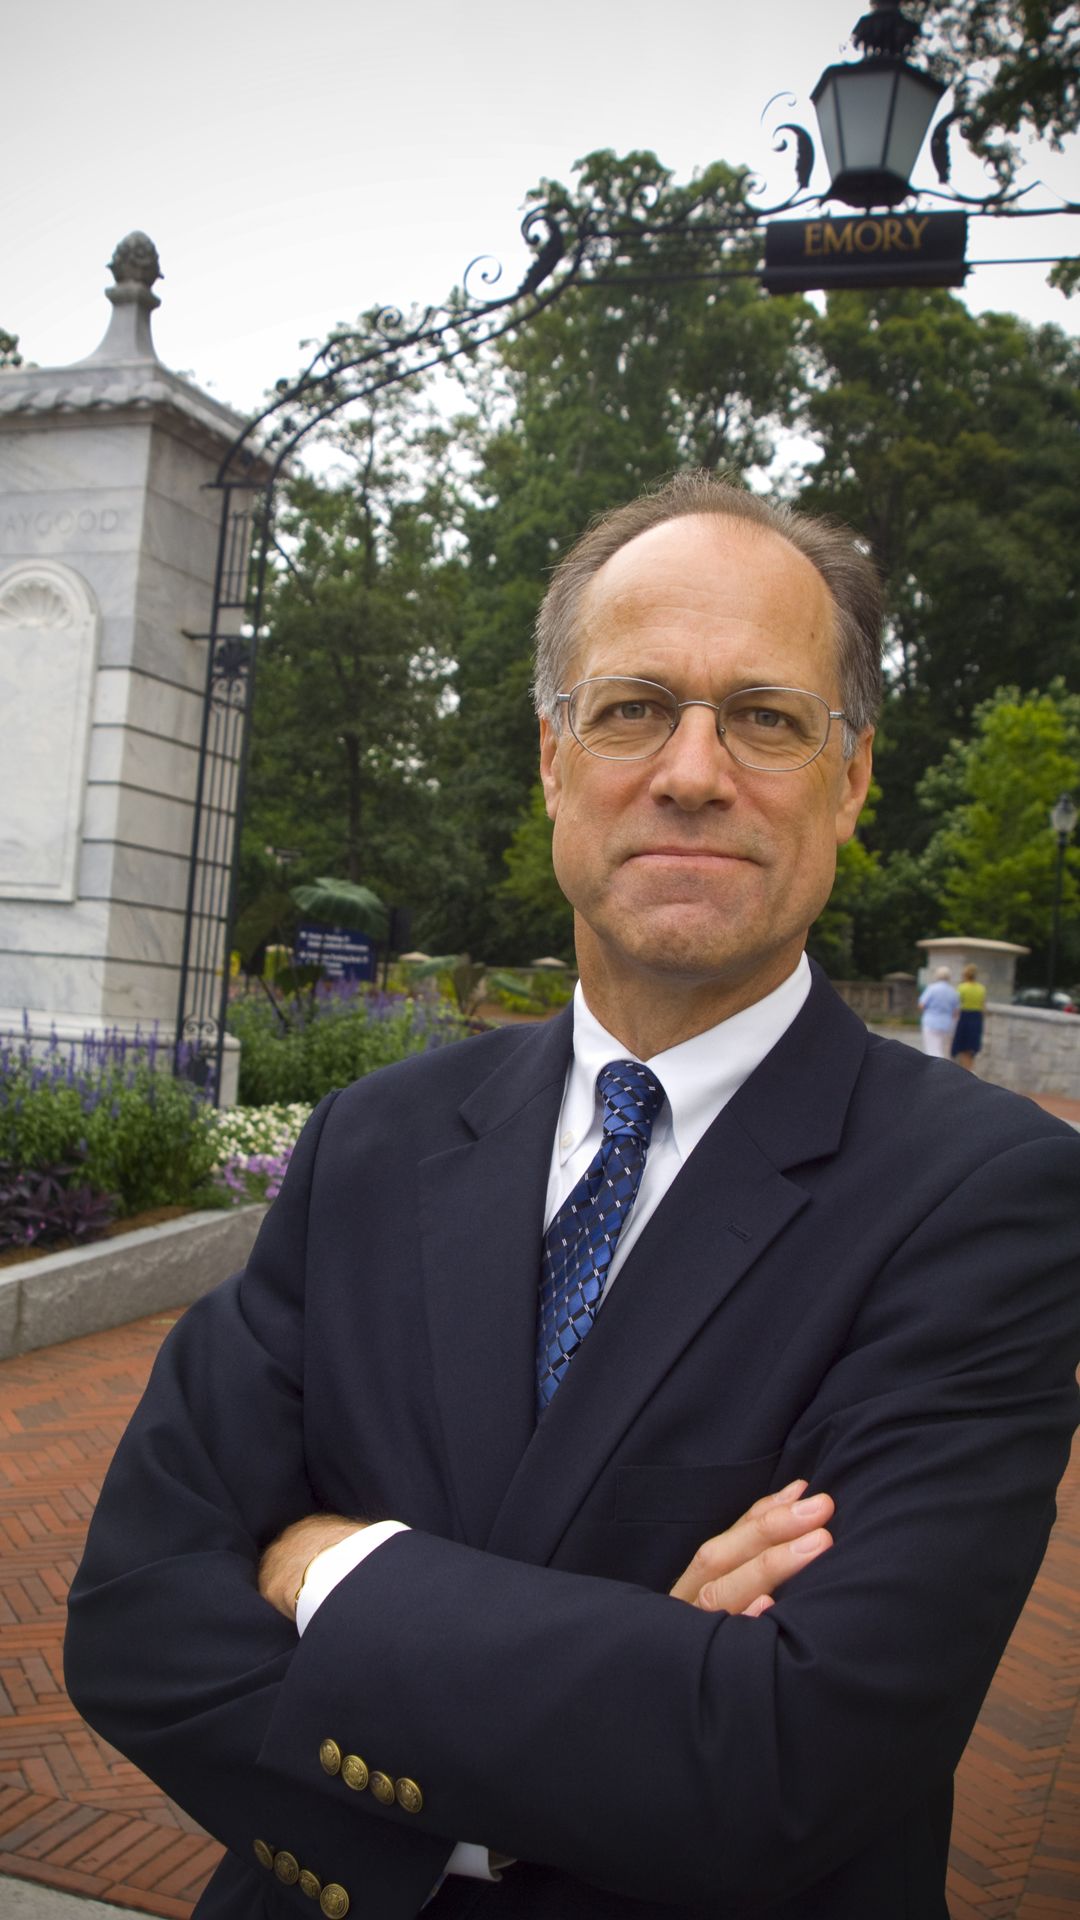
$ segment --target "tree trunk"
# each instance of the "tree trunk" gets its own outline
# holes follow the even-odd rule
[[[356,733],[347,730],[342,737],[346,768],[346,821],[345,876],[350,882],[359,883],[361,879],[361,819],[362,809],[360,743]]]

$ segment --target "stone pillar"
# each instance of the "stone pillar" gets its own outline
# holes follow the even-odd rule
[[[65,368],[0,371],[0,1028],[18,1027],[26,1013],[35,1032],[80,1036],[87,1031],[157,1027],[170,1041],[176,1018],[210,612],[221,495],[209,485],[244,421],[158,361],[150,334],[159,259],[146,235],[132,234],[113,255],[112,318],[99,348],[84,361]]]
[[[964,966],[970,963],[976,967],[979,978],[986,987],[989,1001],[1009,1003],[1014,989],[1017,961],[1031,950],[1027,947],[1010,942],[963,935],[950,935],[920,940],[915,944],[926,953],[926,971],[944,964],[950,968],[953,986],[958,985]]]

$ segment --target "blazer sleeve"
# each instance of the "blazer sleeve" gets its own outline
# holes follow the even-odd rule
[[[1076,1413],[1080,1143],[1060,1134],[1013,1143],[967,1176],[915,1227],[867,1288],[843,1346],[789,1435],[775,1483],[802,1472],[837,1498],[836,1547],[801,1573],[762,1620],[707,1615],[640,1587],[500,1558],[420,1531],[396,1536],[346,1578],[319,1610],[277,1689],[259,1752],[260,1773],[298,1788],[311,1782],[320,1740],[330,1734],[419,1785],[422,1809],[368,1808],[387,1829],[475,1839],[519,1858],[557,1867],[625,1897],[741,1910],[780,1901],[832,1871],[952,1773],[1043,1554]]]
[[[310,1173],[333,1095],[310,1120],[244,1274],[192,1306],[161,1349],[150,1384],[110,1466],[70,1598],[64,1669],[69,1693],[83,1717],[254,1870],[254,1840],[289,1851],[322,1881],[362,1887],[372,1910],[392,1920],[416,1913],[440,1874],[451,1847],[416,1825],[399,1833],[375,1819],[358,1819],[316,1764],[288,1780],[258,1764],[275,1703],[298,1647],[296,1629],[259,1596],[256,1582],[260,1552],[284,1526],[319,1507],[306,1472],[302,1420],[303,1284]]]

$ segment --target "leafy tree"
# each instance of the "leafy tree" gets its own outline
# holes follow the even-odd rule
[[[532,791],[528,807],[503,855],[507,873],[497,892],[505,917],[509,943],[516,949],[530,950],[534,958],[541,954],[567,958],[574,954],[573,912],[556,881],[552,864],[552,823],[547,813],[542,787],[538,780]]]
[[[399,389],[376,400],[330,443],[340,469],[330,484],[303,477],[293,482],[278,538],[257,681],[246,837],[249,867],[252,848],[287,846],[297,857],[294,879],[335,871],[393,901],[414,901],[422,890],[425,866],[450,855],[431,770],[451,677],[461,568],[447,553],[445,534],[451,515],[444,430],[432,426],[410,389]]]
[[[941,822],[925,854],[925,868],[938,882],[941,904],[937,931],[1011,940],[1030,946],[1040,959],[1049,942],[1058,847],[1047,816],[1062,791],[1080,788],[1080,695],[1068,693],[1060,678],[1045,691],[1021,695],[1017,687],[1005,688],[979,707],[971,740],[956,744],[922,784],[921,799]],[[1075,923],[1080,901],[1080,851],[1074,846],[1066,855],[1062,894],[1065,965],[1080,971],[1080,930]]]
[[[809,933],[808,950],[833,978],[881,979],[889,972],[913,968],[917,941],[938,927],[940,912],[940,877],[929,870],[926,856],[917,857],[902,849],[886,858],[866,844],[872,834],[882,790],[875,779],[855,837],[838,851],[836,879],[830,900]]]
[[[907,12],[922,22],[929,62],[939,78],[955,88],[964,114],[964,133],[971,144],[1007,175],[1015,164],[1016,146],[1000,136],[1031,130],[1058,149],[1080,123],[1080,11],[1073,0],[908,0]]]
[[[22,357],[18,351],[18,337],[0,327],[0,370],[18,368],[23,364]]]
[[[999,686],[1021,680],[1045,686],[1057,672],[1080,678],[1080,636],[1074,612],[1080,584],[1074,503],[1080,479],[1080,346],[1053,327],[1034,329],[1008,314],[972,315],[950,294],[925,291],[834,294],[813,329],[820,369],[807,406],[808,422],[824,450],[821,462],[810,470],[800,504],[836,513],[866,535],[884,571],[889,611],[888,694],[876,761],[887,799],[868,845],[918,852],[931,825],[915,800],[919,778],[970,725],[973,709]]]
[[[974,151],[988,161],[1004,184],[1012,180],[1020,157],[1014,136],[1027,130],[1059,150],[1080,125],[1080,12],[1074,0],[907,0],[910,13],[921,18],[930,68],[953,88],[965,138]],[[1069,295],[1080,285],[1080,261],[1069,259],[1059,262],[1049,276],[1051,282]]]
[[[858,839],[853,839],[838,851],[836,882],[828,903],[811,930],[807,949],[833,979],[856,978],[860,972],[855,934],[857,916],[877,894],[880,877],[880,859]]]

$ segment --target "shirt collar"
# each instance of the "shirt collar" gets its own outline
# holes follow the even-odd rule
[[[700,1034],[651,1057],[645,1064],[655,1071],[667,1094],[667,1104],[658,1118],[657,1129],[668,1123],[679,1159],[686,1159],[718,1114],[769,1053],[794,1020],[809,994],[812,979],[805,952],[793,973],[766,997]],[[588,1007],[580,983],[575,989],[573,1056],[561,1111],[558,1146],[560,1161],[564,1162],[593,1123],[596,1109],[596,1075],[608,1061],[637,1057],[603,1028]]]

